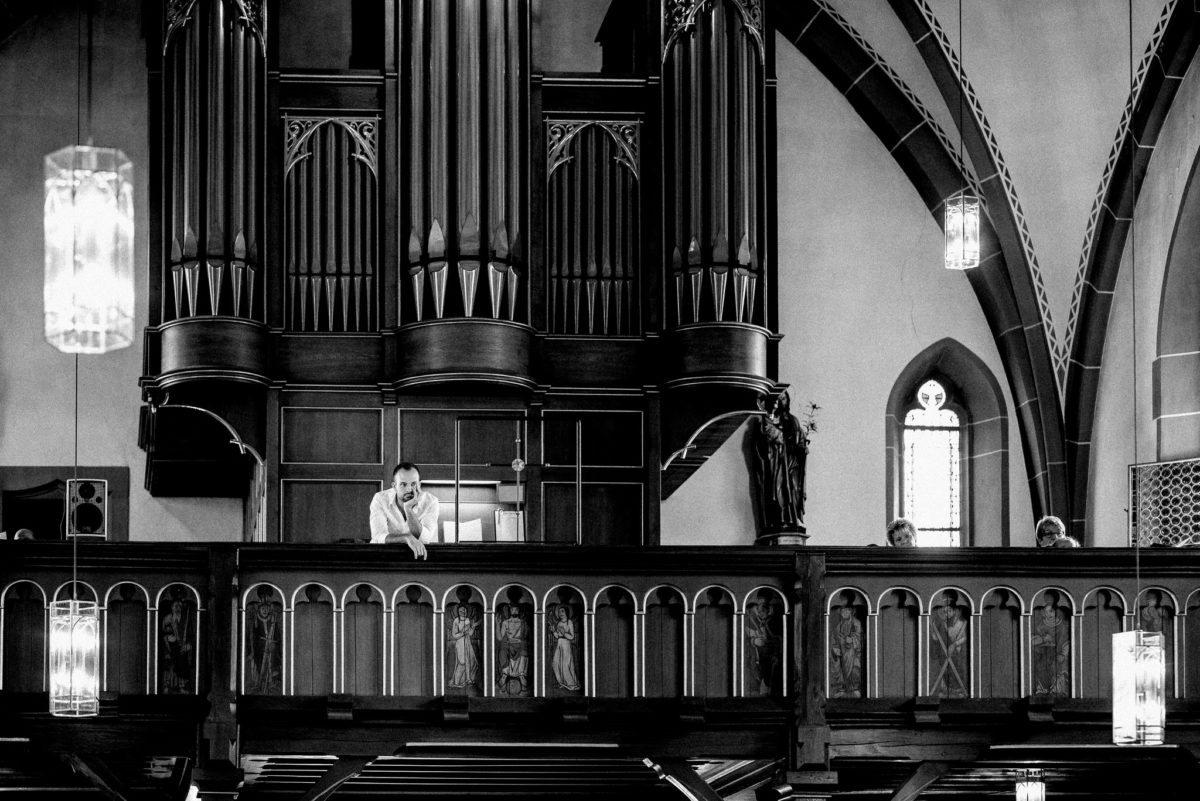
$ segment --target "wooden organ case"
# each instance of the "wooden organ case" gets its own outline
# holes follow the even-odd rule
[[[776,388],[773,45],[760,0],[612,0],[594,32],[604,57],[595,72],[554,71],[543,53],[558,34],[526,0],[415,0],[334,4],[312,1],[171,0],[148,47],[157,171],[152,200],[150,323],[146,330],[142,446],[148,452],[146,484],[153,494],[246,496],[245,540],[275,542],[365,540],[367,505],[401,459],[422,465],[424,484],[443,501],[443,537],[511,538],[511,512],[520,512],[517,535],[526,541],[624,545],[657,544],[659,505],[742,421],[728,416],[663,471],[660,466],[707,421],[730,411],[752,411],[758,393]]]

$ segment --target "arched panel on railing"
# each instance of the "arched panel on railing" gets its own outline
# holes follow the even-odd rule
[[[408,585],[398,592],[394,600],[393,683],[392,692],[397,695],[412,696],[428,696],[434,694],[435,675],[434,664],[434,598],[429,589],[416,585]]]
[[[920,601],[915,593],[905,588],[892,588],[880,597],[876,622],[878,628],[877,645],[877,680],[880,697],[912,697],[919,693],[919,623],[921,610]]]
[[[1165,693],[1167,698],[1176,697],[1176,644],[1175,621],[1177,614],[1178,604],[1174,596],[1170,591],[1160,588],[1149,588],[1142,591],[1138,601],[1138,610],[1140,627],[1143,631],[1160,632],[1164,635],[1165,677]]]
[[[1033,694],[1070,697],[1072,686],[1071,676],[1072,648],[1071,623],[1074,607],[1073,600],[1064,590],[1048,589],[1039,593],[1033,600],[1032,617],[1030,638]]]
[[[537,624],[535,600],[528,588],[521,586],[511,586],[503,589],[494,599],[495,694],[499,696],[514,697],[528,697],[534,694],[534,677],[538,675],[538,666],[541,662],[535,642],[542,634]],[[547,617],[547,622],[553,632],[553,618]]]
[[[867,696],[867,678],[868,674],[866,638],[869,604],[865,595],[856,589],[843,589],[830,596],[830,602],[827,614],[828,670],[828,698],[862,698]]]
[[[784,667],[786,663],[785,634],[786,600],[776,590],[761,588],[746,599],[744,614],[744,635],[745,651],[743,661],[742,693],[747,696],[781,696],[787,694],[784,679]]]
[[[327,695],[334,692],[334,620],[335,598],[330,588],[314,583],[300,588],[294,596],[291,624],[290,652],[291,675],[289,683],[290,695]]]
[[[476,588],[464,585],[454,588],[444,604],[444,634],[445,652],[443,676],[445,695],[483,695],[483,648],[484,604],[483,597]]]
[[[963,591],[956,589],[945,589],[935,595],[931,602],[928,629],[928,695],[940,698],[966,698],[972,695],[972,668],[971,661],[973,632],[972,627],[972,600]]]
[[[1081,625],[1080,648],[1081,652],[1079,685],[1079,696],[1087,698],[1110,698],[1112,693],[1112,635],[1123,630],[1123,622],[1126,611],[1126,605],[1120,593],[1113,588],[1101,587],[1091,591],[1084,600]]]
[[[243,692],[248,695],[281,695],[283,691],[284,612],[282,591],[272,585],[262,584],[250,588],[244,597],[243,623],[244,639],[243,670]]]
[[[685,693],[685,617],[686,605],[682,594],[675,588],[663,586],[650,591],[645,602],[643,649],[644,657],[643,694],[650,697],[678,697]]]
[[[1015,698],[1021,696],[1021,618],[1025,602],[1013,589],[1000,587],[993,589],[984,597],[979,622],[979,656],[980,662],[978,696],[986,698]]]
[[[42,692],[45,688],[46,626],[47,599],[41,587],[32,581],[20,580],[9,585],[0,599],[0,614],[3,624],[2,640],[0,645],[3,649],[3,663],[0,675],[0,689],[16,693]]]
[[[340,681],[337,691],[360,696],[383,694],[384,658],[384,631],[383,614],[385,598],[379,589],[369,584],[361,583],[344,595],[341,626]]]
[[[155,692],[159,694],[196,694],[199,677],[199,662],[200,634],[202,630],[200,597],[195,588],[183,583],[173,583],[162,587],[155,599],[155,629],[156,635],[155,660]]]
[[[83,581],[68,581],[60,585],[55,591],[53,597],[54,601],[70,600],[91,601],[99,603],[99,595],[92,585]]]
[[[546,636],[545,696],[579,696],[586,694],[589,672],[586,656],[591,649],[586,637],[585,612],[585,601],[581,593],[573,587],[559,587],[547,598],[545,609],[547,631]]]
[[[1192,698],[1200,697],[1200,590],[1195,590],[1188,598],[1186,604],[1186,614],[1183,618],[1183,634],[1186,650],[1184,654],[1185,666],[1185,671],[1183,691],[1185,697]]]
[[[149,594],[142,586],[129,582],[124,582],[112,588],[106,599],[104,628],[103,689],[123,695],[144,694],[148,692],[148,618]]]
[[[693,630],[693,685],[691,695],[717,697],[733,696],[735,675],[734,666],[735,634],[734,630],[735,612],[735,600],[728,591],[719,587],[709,587],[697,594],[694,601]]]
[[[593,657],[591,686],[594,694],[599,697],[633,697],[635,685],[635,620],[636,602],[631,592],[624,587],[609,586],[599,592],[594,601]]]

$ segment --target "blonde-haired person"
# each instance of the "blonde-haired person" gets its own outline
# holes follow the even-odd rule
[[[914,524],[906,518],[896,518],[888,524],[886,533],[887,545],[894,547],[917,547],[918,531]]]
[[[1037,548],[1080,548],[1080,542],[1067,534],[1063,521],[1059,517],[1047,515],[1041,518],[1038,522],[1035,529],[1035,537]]]

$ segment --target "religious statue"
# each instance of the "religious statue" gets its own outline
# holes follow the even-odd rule
[[[811,403],[804,424],[791,414],[789,397],[786,390],[773,401],[765,394],[759,396],[758,407],[762,413],[752,434],[752,458],[759,517],[760,535],[774,535],[791,532],[801,534],[805,533],[804,517],[805,507],[805,477],[809,435],[816,430],[814,415],[818,407]]]

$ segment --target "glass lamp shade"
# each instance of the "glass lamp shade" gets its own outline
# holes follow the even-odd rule
[[[1160,632],[1135,630],[1113,634],[1113,743],[1119,745],[1159,745],[1163,743],[1165,720],[1165,678],[1164,635]]]
[[[980,209],[979,199],[974,194],[963,191],[946,200],[945,211],[945,269],[964,270],[979,266],[980,250],[979,243]]]
[[[65,600],[52,602],[50,609],[49,659],[50,663],[50,713],[56,716],[77,717],[97,715],[99,711],[98,689],[99,685],[99,620],[97,603],[92,601]]]
[[[1017,780],[1015,790],[1015,801],[1045,801],[1046,795],[1046,790],[1043,778],[1043,771],[1039,769],[1025,769],[1017,771]]]
[[[131,345],[134,333],[134,249],[133,163],[118,149],[72,145],[45,156],[44,234],[45,238],[44,318],[46,342],[65,353],[101,354]]]

